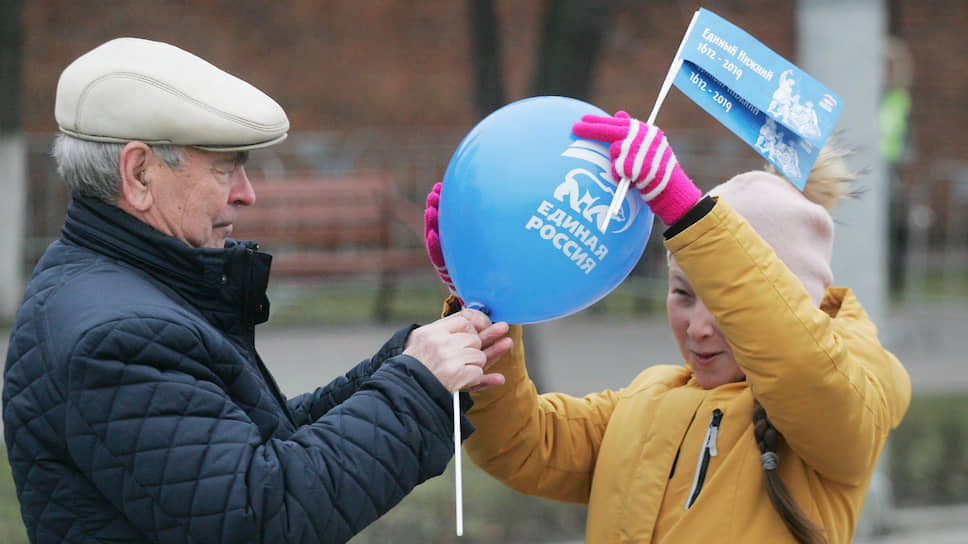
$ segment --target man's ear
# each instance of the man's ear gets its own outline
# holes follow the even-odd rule
[[[153,154],[148,144],[138,141],[127,142],[120,154],[120,170],[119,207],[128,211],[145,212],[153,206],[153,196],[150,186],[151,181],[148,175],[149,160]]]

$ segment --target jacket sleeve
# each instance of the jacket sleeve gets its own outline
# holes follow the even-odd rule
[[[830,289],[821,308],[816,308],[799,280],[776,256],[771,247],[721,198],[709,212],[683,231],[665,243],[726,336],[755,396],[792,449],[809,465],[829,479],[853,485],[866,481],[890,430],[898,425],[907,408],[911,392],[909,377],[897,359],[880,344],[875,326],[847,289]]]
[[[264,435],[210,369],[228,362],[232,348],[225,340],[200,335],[178,322],[149,318],[106,324],[87,331],[71,357],[64,416],[69,453],[77,466],[110,502],[153,543],[189,543],[282,542],[291,543],[344,542],[393,506],[417,484],[443,472],[453,453],[450,393],[418,361],[403,355],[388,358],[366,378],[359,379],[353,394],[318,419],[282,439]]]
[[[288,406],[296,425],[299,426],[314,421],[345,400],[355,393],[387,359],[400,355],[404,351],[409,335],[418,325],[411,325],[396,332],[382,347],[374,356],[361,362],[344,375],[335,379],[325,386],[318,388],[312,392],[299,395],[288,400]]]
[[[526,372],[521,326],[513,325],[510,332],[514,345],[511,351],[494,364],[491,371],[505,374],[505,384],[471,394],[475,406],[466,414],[477,430],[463,445],[471,460],[499,481],[520,492],[568,502],[587,503],[597,455],[617,394],[609,391],[580,398],[554,393],[539,395]]]

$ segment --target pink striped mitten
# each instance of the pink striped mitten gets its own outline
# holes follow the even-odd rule
[[[701,192],[682,170],[661,129],[632,118],[625,111],[619,111],[613,116],[584,115],[580,122],[573,124],[573,133],[579,137],[609,143],[612,166],[612,173],[616,180],[630,179],[630,188],[634,188],[650,208],[666,225],[670,225],[682,217],[701,197]]]
[[[456,289],[447,269],[442,252],[438,228],[440,193],[443,183],[436,183],[431,191],[427,195],[424,219],[424,226],[425,244],[431,261],[439,277],[452,295],[457,296]]]

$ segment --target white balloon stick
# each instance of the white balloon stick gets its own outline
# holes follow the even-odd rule
[[[699,14],[698,9],[694,14],[680,43],[675,56],[658,95],[657,100],[647,121],[649,125],[654,124],[659,108],[664,101],[682,64],[681,53],[684,46],[693,28],[695,22]],[[604,234],[611,219],[618,210],[626,194],[630,184],[630,180],[623,177],[620,181],[605,217],[600,225],[600,229]]]
[[[463,532],[462,503],[462,466],[460,420],[460,409],[459,392],[454,392],[453,397],[454,439],[455,449],[455,486],[456,508],[456,536],[462,536]]]

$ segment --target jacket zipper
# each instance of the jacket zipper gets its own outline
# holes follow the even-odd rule
[[[685,505],[687,511],[697,499],[702,489],[708,467],[711,457],[719,455],[716,444],[723,413],[719,408],[715,408],[712,414],[705,436],[694,476],[694,480]]]
[[[246,247],[243,254],[244,271],[242,275],[243,283],[242,287],[243,295],[243,302],[242,311],[245,323],[247,348],[252,356],[264,381],[291,425],[296,428],[293,416],[288,407],[287,399],[282,392],[273,376],[269,371],[255,348],[254,335],[254,325],[249,324],[249,303],[250,276],[252,272],[252,263],[254,251],[259,247],[256,243],[254,248]]]

